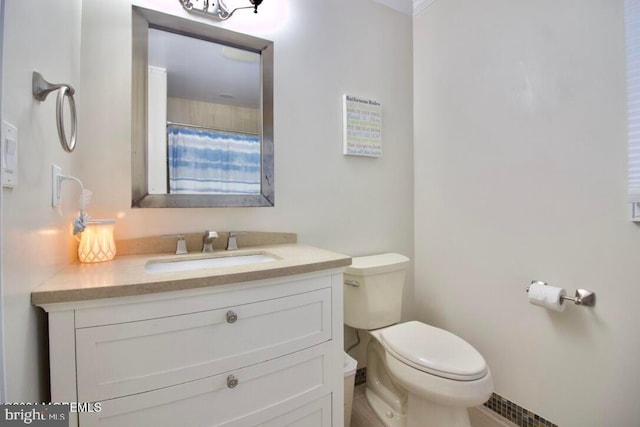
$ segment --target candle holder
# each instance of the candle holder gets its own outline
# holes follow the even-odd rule
[[[80,261],[84,263],[93,263],[109,261],[115,257],[116,253],[116,247],[113,233],[115,220],[89,220],[84,230],[81,234],[80,242],[78,248],[78,256]]]

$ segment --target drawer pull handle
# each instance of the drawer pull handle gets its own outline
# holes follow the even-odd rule
[[[227,378],[227,384],[228,388],[235,388],[238,384],[239,381],[238,380],[235,376],[231,375],[230,374]]]
[[[229,323],[234,323],[237,321],[238,317],[238,315],[233,311],[231,310],[226,313],[226,321]]]

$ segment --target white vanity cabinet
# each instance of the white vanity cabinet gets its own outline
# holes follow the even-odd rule
[[[49,313],[50,355],[52,400],[59,402],[100,402],[100,412],[81,412],[71,417],[71,425],[90,426],[275,426],[343,426],[343,407],[342,268],[270,279],[122,297],[39,304]]]

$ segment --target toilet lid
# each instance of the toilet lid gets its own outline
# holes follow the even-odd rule
[[[447,331],[418,322],[412,321],[391,326],[381,331],[381,341],[386,350],[394,357],[419,370],[441,377],[457,380],[469,381],[479,379],[486,375],[488,369],[485,360],[479,352],[463,339]]]

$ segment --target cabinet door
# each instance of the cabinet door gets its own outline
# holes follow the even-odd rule
[[[103,401],[101,413],[80,413],[80,426],[85,427],[97,426],[106,427],[139,426],[169,427],[182,426],[196,427],[205,426],[245,427],[259,425],[272,426],[288,424],[278,424],[278,420],[286,421],[292,425],[324,427],[330,416],[330,404],[321,399],[331,394],[331,343],[325,343],[277,359],[184,384],[121,398]],[[237,380],[237,385],[233,386],[231,375]],[[300,409],[314,402],[317,406],[311,405],[304,410]],[[322,423],[316,424],[319,419]]]
[[[331,339],[331,289],[323,289],[288,297],[191,314],[104,326],[78,329],[76,333],[77,348],[78,398],[82,401],[98,401],[162,388],[191,381],[275,358]]]

